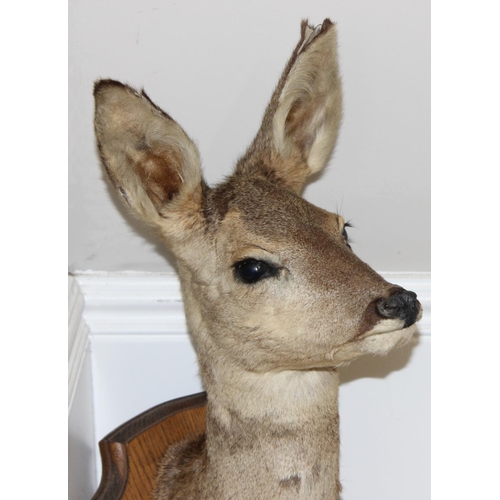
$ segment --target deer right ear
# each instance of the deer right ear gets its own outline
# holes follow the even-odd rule
[[[101,157],[110,179],[122,197],[140,218],[149,223],[161,225],[172,205],[178,205],[183,198],[189,198],[191,206],[196,198],[201,204],[202,180],[198,149],[184,131],[172,118],[153,103],[143,91],[140,93],[122,83],[111,80],[97,81],[94,88],[95,106],[95,132]],[[192,195],[199,192],[199,196]]]
[[[308,176],[319,171],[325,167],[335,146],[342,114],[342,89],[337,57],[337,38],[336,27],[329,19],[325,19],[322,24],[315,28],[303,20],[301,27],[301,37],[283,73],[264,115],[261,127],[254,141],[239,162],[237,169],[238,173],[253,172],[262,174],[267,178],[271,173],[274,179],[294,191],[300,193]]]

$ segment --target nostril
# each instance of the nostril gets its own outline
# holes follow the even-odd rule
[[[376,306],[379,313],[382,317],[387,318],[392,318],[397,317],[397,307],[394,300],[389,300],[392,298],[386,299],[378,299]]]
[[[395,319],[396,318],[404,320],[404,327],[409,326],[415,322],[419,311],[419,307],[417,299],[417,295],[414,292],[401,289],[392,294],[387,298],[382,298],[377,301],[376,307],[379,314],[385,318]]]

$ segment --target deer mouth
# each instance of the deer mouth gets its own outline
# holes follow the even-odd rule
[[[414,316],[413,320],[408,325],[408,319],[399,318],[387,319],[380,319],[374,327],[358,336],[358,339],[362,339],[379,335],[399,333],[400,332],[408,332],[417,333],[417,327],[416,323],[422,318],[423,311],[421,306],[418,302],[418,310]]]
[[[344,366],[353,360],[363,355],[369,354],[376,355],[387,355],[392,349],[401,347],[411,342],[417,330],[416,322],[420,319],[421,313],[419,313],[416,320],[412,325],[405,327],[403,320],[382,320],[370,330],[363,333],[357,337],[335,349],[327,356],[334,367]]]
[[[396,286],[390,289],[388,296],[378,298],[372,301],[367,307],[359,328],[359,332],[356,338],[359,339],[370,337],[376,335],[401,331],[411,327],[422,318],[422,307],[415,293]]]

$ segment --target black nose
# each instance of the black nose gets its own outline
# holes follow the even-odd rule
[[[420,309],[420,305],[417,299],[417,295],[411,291],[407,291],[403,289],[399,289],[386,298],[379,299],[377,303],[377,310],[380,315],[385,318],[404,320],[404,327],[412,325],[416,320]]]

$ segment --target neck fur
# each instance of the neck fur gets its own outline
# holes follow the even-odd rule
[[[334,371],[287,371],[261,374],[237,371],[225,366],[223,370],[216,369],[207,388],[208,398],[207,433],[207,470],[216,476],[220,489],[219,498],[247,498],[241,496],[242,489],[248,492],[248,498],[266,498],[322,500],[339,498],[338,473],[339,438],[338,433],[338,373]],[[234,477],[241,478],[241,482],[235,483]]]

